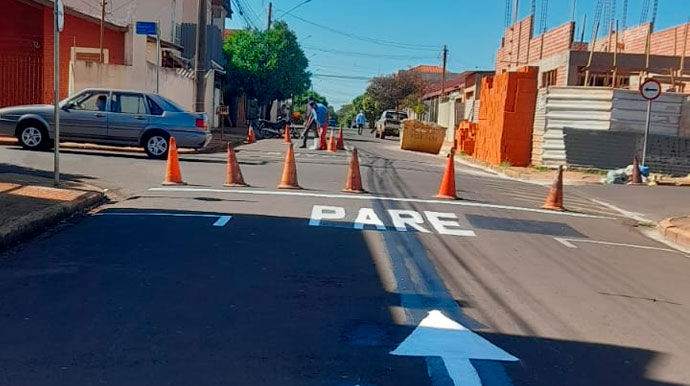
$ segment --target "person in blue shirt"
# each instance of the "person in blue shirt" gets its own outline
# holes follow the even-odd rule
[[[355,119],[355,123],[358,130],[358,134],[361,135],[362,133],[363,128],[366,122],[366,118],[363,112],[363,111],[360,110]]]
[[[322,135],[326,133],[328,129],[328,109],[324,104],[316,102],[316,111],[318,118],[318,123],[321,128],[321,133]]]
[[[317,111],[317,104],[312,101],[307,104],[307,116],[305,122],[305,128],[302,135],[303,142],[300,148],[306,148],[309,131],[312,130],[314,131],[315,138],[319,138],[318,125],[319,127],[319,119]]]

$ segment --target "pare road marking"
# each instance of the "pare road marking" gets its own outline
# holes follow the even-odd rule
[[[469,207],[537,213],[555,216],[560,216],[584,218],[612,220],[616,217],[595,215],[571,212],[562,212],[540,209],[495,204],[491,204],[459,200],[455,201],[382,196],[370,195],[366,194],[360,195],[335,194],[306,192],[284,191],[260,190],[226,189],[178,187],[152,187],[148,191],[157,192],[218,193],[255,195],[307,197],[342,200],[370,200],[396,202],[405,202]]]
[[[462,229],[456,214],[430,211],[419,212],[411,210],[388,209],[386,213],[392,228],[399,232],[416,231],[422,233],[432,233],[431,229],[436,233],[443,235],[470,237],[476,236],[475,231]],[[335,206],[313,205],[309,222],[309,226],[322,226],[325,221],[338,221],[346,218],[346,208]],[[388,228],[377,213],[372,208],[360,208],[351,229],[361,230],[374,228],[378,230],[384,230]],[[430,227],[425,224],[425,219],[429,223]]]

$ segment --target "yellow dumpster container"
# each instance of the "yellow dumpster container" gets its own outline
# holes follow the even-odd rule
[[[435,124],[429,125],[417,120],[409,119],[403,121],[402,125],[401,144],[401,149],[437,154],[442,147],[446,132],[446,128]]]

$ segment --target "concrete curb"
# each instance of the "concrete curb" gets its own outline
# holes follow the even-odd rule
[[[669,241],[690,249],[690,226],[680,226],[676,223],[680,221],[690,222],[690,217],[685,216],[683,217],[679,217],[667,218],[659,222],[658,226],[661,234]]]
[[[104,192],[96,192],[90,191],[83,194],[78,198],[74,200],[54,205],[44,209],[26,215],[15,221],[0,228],[0,251],[17,242],[37,233],[41,230],[49,226],[56,224],[62,220],[76,213],[82,212],[102,202],[105,198]]]

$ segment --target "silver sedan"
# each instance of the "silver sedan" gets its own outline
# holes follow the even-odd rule
[[[178,147],[201,149],[207,146],[211,139],[211,134],[208,128],[208,116],[204,113],[189,113],[173,102],[157,94],[138,91],[122,90],[86,89],[60,102],[60,141],[84,142],[108,145],[125,146],[142,146],[150,158],[165,159],[168,153],[170,137],[174,137]],[[0,108],[0,135],[16,136],[24,148],[34,150],[50,149],[53,143],[54,131],[54,107],[50,105],[28,105]]]

